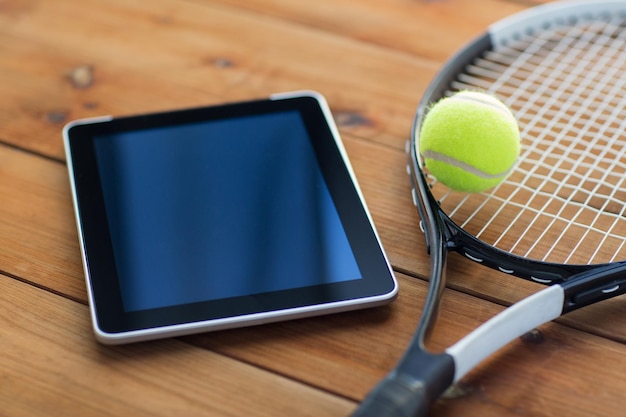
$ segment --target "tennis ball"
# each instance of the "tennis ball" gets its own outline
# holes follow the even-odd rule
[[[450,97],[442,99],[429,108],[423,121],[419,136],[419,150],[428,171],[439,181],[454,190],[466,192],[480,192],[493,187],[505,179],[508,175],[516,161],[520,150],[519,128],[515,117],[509,108],[493,96],[483,93],[471,91],[462,91]]]

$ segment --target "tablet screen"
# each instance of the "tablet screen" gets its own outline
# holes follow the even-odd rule
[[[95,136],[94,142],[96,159],[100,176],[124,307],[128,312],[316,285],[362,278],[299,111],[282,112]]]
[[[398,288],[363,200],[325,100],[317,94],[294,93],[254,101],[128,117],[81,120],[68,124],[63,131],[92,317],[97,338],[106,343],[118,343],[241,326],[385,304],[395,298]]]

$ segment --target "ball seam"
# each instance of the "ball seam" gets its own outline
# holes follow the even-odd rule
[[[433,150],[426,150],[422,152],[423,157],[427,159],[431,159],[442,162],[457,168],[461,169],[482,179],[490,180],[491,179],[499,179],[509,175],[513,168],[512,167],[503,172],[495,174],[491,174],[483,171],[467,163]]]

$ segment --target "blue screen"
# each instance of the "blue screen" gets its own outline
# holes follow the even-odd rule
[[[362,277],[299,112],[289,111],[281,113],[98,136],[95,140],[95,149],[124,307],[129,312],[357,279]]]

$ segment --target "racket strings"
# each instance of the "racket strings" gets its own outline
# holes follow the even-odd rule
[[[578,150],[575,146],[571,146],[574,142],[570,142],[570,146],[566,150],[566,152],[562,154],[564,156],[558,161],[562,163],[558,163],[554,165],[549,177],[552,178],[558,178],[555,174],[559,171],[561,167],[568,158],[566,158],[574,153]],[[577,163],[584,164],[584,160],[574,158],[574,162],[567,168],[567,176],[564,178],[560,178],[562,184],[568,184],[574,182],[569,178],[579,176],[577,171],[570,168]],[[590,68],[586,65],[579,64],[577,68],[597,74],[596,68],[602,69],[608,63],[609,59],[605,56],[602,56],[603,59],[599,59],[594,67]],[[596,43],[586,50],[589,52],[583,57],[582,62],[592,62],[587,59],[587,55],[588,56],[596,57],[598,49],[599,48],[603,47],[603,45],[599,45]],[[588,154],[597,147],[597,140],[589,142],[588,147],[580,150],[579,155],[583,155]],[[571,115],[572,116],[571,120],[580,120],[586,113],[579,110],[587,107],[583,106],[579,106],[577,112]],[[587,88],[585,81],[597,79],[597,77],[590,77],[588,76],[582,80],[584,81],[575,86],[580,90],[586,90]],[[583,201],[583,204],[589,204],[590,202],[589,196],[597,194],[598,190],[596,186],[596,188],[592,190],[590,194],[588,194],[587,199]],[[588,97],[586,102],[590,103],[599,102],[597,95],[596,97]],[[585,133],[589,131],[590,126],[594,125],[588,121],[583,129]],[[575,222],[571,221],[566,224],[565,230],[567,231]],[[590,229],[587,230],[580,241],[579,239],[579,244],[575,246],[580,247],[580,242],[583,241],[585,236],[587,236]],[[590,177],[586,175],[579,178],[582,183]],[[560,241],[556,240],[550,249],[554,249]],[[573,197],[578,194],[568,193],[572,198],[568,198],[568,201],[571,202]],[[561,187],[557,187],[556,194],[559,195],[561,194]],[[582,93],[578,91],[570,97],[576,97]],[[577,211],[575,217],[579,215],[582,209],[582,208]],[[552,219],[550,226],[554,223],[556,217]],[[586,168],[597,168],[597,166],[593,165]],[[543,234],[539,239],[534,242],[538,242],[542,240]],[[581,48],[579,47],[574,49],[584,50],[587,48]],[[602,158],[598,158],[594,161],[599,161],[603,160]],[[558,213],[558,217],[561,217],[562,211]],[[566,233],[562,233],[560,237],[566,236]],[[595,171],[587,170],[586,173],[590,173]],[[579,74],[574,74],[578,80]],[[571,131],[571,126],[565,131]],[[603,137],[601,136],[595,136],[596,139]],[[564,108],[571,108],[571,105],[569,105]],[[531,250],[534,249],[535,245],[531,246]],[[603,207],[599,207],[599,209],[604,209],[605,207],[604,205]],[[604,37],[603,40],[604,41],[609,37]],[[550,228],[546,228],[544,232],[544,233]],[[567,262],[571,256],[564,261]],[[613,79],[613,77],[610,77],[609,80]],[[548,253],[552,252],[548,249]],[[607,148],[603,148],[604,150],[609,149]],[[600,90],[597,88],[596,92]],[[569,54],[573,56],[575,54]],[[608,79],[605,76],[604,79]],[[573,201],[577,201],[575,198]],[[594,222],[590,223],[594,225]],[[602,134],[604,132],[599,132]],[[602,157],[606,155],[601,155]],[[598,217],[596,215],[596,220]],[[565,205],[562,207],[566,207]]]
[[[564,69],[573,65],[574,54],[567,54],[564,59],[555,60],[560,58],[564,51],[571,47],[573,37],[568,37],[569,42],[563,42],[559,45],[554,45],[549,54],[544,54],[543,59],[536,64],[536,70],[527,77],[522,85],[518,87],[517,91],[526,91],[531,86],[525,84],[535,84],[535,96],[540,98],[560,79],[554,77],[563,73]],[[513,62],[509,68],[523,67],[530,58],[547,46],[549,37],[539,38],[523,53],[519,54],[518,60]],[[530,179],[537,178],[537,167],[547,166],[546,161],[547,156],[556,154],[554,147],[560,143],[556,141],[550,141],[551,147],[542,152],[538,161],[531,167],[531,171],[527,172],[524,180],[520,184],[527,184]],[[543,181],[537,188],[544,189],[548,180],[555,178],[555,173],[560,170],[566,158],[560,158],[553,164],[549,175],[544,176]],[[564,91],[570,83],[566,82],[559,82],[557,91],[550,95],[550,100],[544,106],[553,106],[557,103],[555,97],[564,97]],[[530,230],[536,221],[541,219],[541,215],[553,199],[549,199],[537,213],[526,230]],[[544,129],[536,136],[536,140],[545,140],[543,133],[553,131],[554,127],[549,125],[549,129]],[[509,250],[514,250],[526,237],[522,234]],[[572,108],[571,98],[577,95],[569,95],[567,106],[560,106],[560,112],[567,108]],[[561,187],[570,181],[560,181],[555,192],[556,196],[560,194]],[[572,79],[579,79],[578,71],[573,71],[567,75]],[[519,114],[527,114],[529,109],[523,107],[519,110]],[[528,123],[529,127],[534,125],[540,113],[535,113],[533,123]],[[527,107],[539,100],[526,100],[525,106]],[[558,212],[556,217],[552,217],[551,226],[562,213]],[[557,114],[551,121],[559,120],[563,115]],[[576,87],[581,90],[585,88],[584,82]],[[563,155],[569,154],[572,149],[570,146]],[[525,256],[533,250],[536,245],[532,245]],[[535,243],[542,241],[543,234],[539,239],[534,239]],[[532,207],[534,195],[527,206]],[[572,170],[562,170],[568,173],[565,178],[571,174]],[[497,89],[497,82],[490,90]],[[507,74],[503,74],[501,80],[507,78]],[[489,225],[488,223],[479,234],[483,232]],[[499,245],[500,238],[494,244]],[[528,147],[529,151],[537,148]],[[574,114],[578,118],[581,114]],[[528,133],[523,130],[522,135]],[[550,226],[543,231],[550,230]],[[516,96],[511,99],[517,100]],[[518,213],[516,220],[520,217]],[[508,229],[516,222],[514,221]]]
[[[486,194],[462,194],[451,192],[439,184],[433,184],[433,193],[440,200],[442,207],[456,223],[487,243],[521,256],[561,263],[598,263],[626,259],[626,136],[626,76],[626,31],[624,21],[618,18],[608,18],[602,21],[581,22],[573,26],[555,28],[490,52],[475,60],[452,86],[455,90],[468,89],[482,89],[497,95],[511,107],[519,120],[522,140],[522,152],[514,173],[503,183]]]
[[[603,45],[600,45],[594,44],[593,47],[588,49],[589,53],[592,57],[596,55],[596,50]],[[588,147],[586,148],[588,149],[583,149],[583,154],[589,153],[590,151],[596,147],[597,143],[591,142],[590,142]],[[604,64],[606,64],[607,63],[602,61],[608,61],[605,59],[600,59],[602,60],[598,60],[598,68],[603,68]],[[583,114],[573,114],[573,116],[572,120],[579,120],[582,115],[583,117]],[[554,178],[554,172],[559,170],[559,165],[555,165],[554,167],[555,167],[551,174],[552,174],[551,178]],[[593,103],[595,99],[595,101],[597,101],[597,97],[593,97],[590,99],[588,99],[588,102]],[[579,65],[578,68],[582,68],[586,70],[588,69],[588,67],[584,65]],[[579,88],[586,87],[584,83],[580,83],[577,87]],[[569,171],[569,175],[574,174],[578,173],[577,172],[570,169]],[[574,151],[577,149],[575,148],[570,146],[567,151]],[[566,228],[566,229],[573,224],[575,224],[573,222],[569,222],[567,227]],[[590,126],[588,122],[587,125],[584,130],[589,130],[588,127]],[[567,180],[569,181],[565,181],[561,184],[565,184],[572,181]],[[593,79],[592,77],[588,77],[584,79],[587,80]],[[568,155],[572,153],[573,152],[568,152],[563,155]],[[583,202],[585,203],[589,203],[589,199]],[[597,192],[597,189],[593,190],[591,191],[593,192]],[[561,161],[565,161],[565,158],[562,158]],[[599,161],[603,159],[601,159],[596,159],[596,161]],[[559,242],[557,241],[553,246],[553,247]],[[578,48],[576,49],[580,49],[584,50],[584,48]],[[579,91],[576,95],[580,94],[580,92]],[[565,237],[565,234],[560,235]],[[596,138],[600,137],[601,136],[596,136]],[[586,178],[582,178],[583,181]],[[586,236],[589,233],[585,233]],[[587,60],[582,60],[585,61],[589,61]],[[593,172],[591,171],[586,171],[589,172]],[[603,39],[607,39],[606,37]],[[581,108],[580,106],[579,109]],[[560,212],[559,215],[561,214]]]

